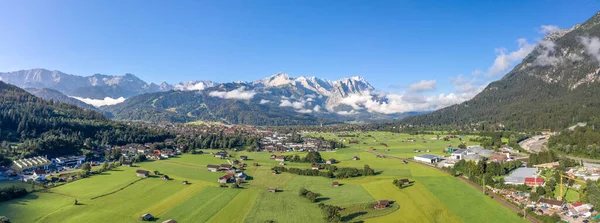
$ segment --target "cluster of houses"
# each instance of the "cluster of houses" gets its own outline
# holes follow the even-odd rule
[[[124,146],[120,146],[114,147],[111,149],[120,150],[123,156],[127,158],[130,158],[141,155],[146,157],[148,159],[156,160],[167,159],[176,155],[181,154],[181,148],[185,145],[175,145],[172,139],[168,139],[164,141],[168,148],[156,149],[151,149],[154,147],[152,143],[140,144],[129,144]]]
[[[210,164],[206,166],[208,171],[213,172],[221,172],[226,174],[223,176],[218,178],[218,182],[223,184],[232,183],[240,183],[246,181],[248,176],[241,170],[245,165],[245,164],[237,160],[233,160],[233,164],[226,164],[214,165]],[[246,156],[240,156],[240,160],[246,160],[249,158]],[[236,168],[234,165],[240,166],[240,169]]]
[[[600,170],[599,168],[589,167],[580,167],[576,168],[569,168],[566,172],[566,174],[572,177],[584,178],[582,179],[587,180],[597,181],[600,177]]]
[[[332,149],[330,144],[326,141],[320,139],[308,137],[302,137],[302,143],[292,142],[288,139],[293,135],[289,134],[283,134],[273,133],[272,135],[268,135],[261,138],[260,142],[262,149],[271,152],[279,151],[281,152],[285,151],[289,152],[294,151],[298,152],[319,151],[326,151]]]
[[[475,162],[488,161],[502,163],[519,159],[514,156],[514,151],[519,152],[507,146],[502,147],[499,152],[495,152],[492,150],[486,149],[481,146],[469,146],[465,149],[449,147],[445,148],[444,151],[448,155],[445,157],[429,154],[414,155],[414,160],[431,164],[440,162],[437,166],[444,167],[452,167],[457,162],[461,160],[471,161]],[[415,149],[414,153],[422,152],[422,150],[417,150]]]

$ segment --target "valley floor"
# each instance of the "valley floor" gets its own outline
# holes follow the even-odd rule
[[[138,167],[123,167],[42,192],[33,193],[23,198],[0,203],[0,215],[6,215],[14,222],[136,222],[143,213],[150,213],[158,218],[157,223],[171,218],[181,222],[264,222],[271,219],[277,222],[324,222],[322,213],[317,205],[298,195],[299,189],[303,188],[323,194],[319,202],[349,208],[384,199],[396,201],[398,209],[380,216],[361,212],[350,216],[341,216],[348,221],[383,222],[525,222],[517,215],[462,181],[438,170],[414,163],[404,164],[396,159],[377,158],[374,154],[347,147],[335,152],[322,152],[323,159],[334,158],[340,162],[336,166],[362,168],[366,163],[379,174],[375,176],[363,177],[342,180],[295,175],[287,173],[273,175],[270,168],[280,163],[270,159],[267,152],[243,152],[231,153],[236,157],[246,154],[249,158],[246,173],[252,177],[241,189],[220,188],[216,179],[225,174],[208,172],[205,165],[227,163],[227,161],[213,157],[209,151],[201,155],[184,155],[166,160],[140,163]],[[139,179],[134,172],[138,169],[157,170],[173,179],[167,181],[154,177]],[[391,181],[402,178],[408,178],[416,182],[413,186],[401,189],[394,186]],[[288,167],[310,168],[310,164],[286,162]],[[405,154],[406,148],[390,146],[390,153]],[[276,187],[280,192],[274,193],[266,191],[270,187]],[[332,181],[339,181],[340,187],[332,187]],[[359,156],[360,160],[352,160],[352,156]],[[181,184],[183,180],[190,181],[188,185]],[[76,198],[81,205],[73,205]],[[252,166],[257,162],[261,166]],[[435,148],[440,151],[444,148]]]

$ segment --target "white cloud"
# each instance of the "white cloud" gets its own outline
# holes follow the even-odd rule
[[[92,106],[98,107],[112,105],[118,104],[124,102],[126,99],[123,97],[121,97],[116,99],[108,97],[106,97],[103,99],[94,99],[77,97],[73,96],[69,96],[69,97],[74,98],[83,102],[87,104],[94,105]]]
[[[421,80],[420,82],[414,83],[409,86],[409,91],[415,92],[419,92],[435,90],[436,88],[436,80]]]
[[[553,41],[549,40],[540,40],[538,44],[538,48],[539,54],[533,63],[535,65],[542,66],[546,66],[551,65],[553,66],[561,62],[560,58],[554,56],[553,54],[555,51],[555,44]]]
[[[284,99],[285,100],[281,100],[280,107],[291,107],[295,109],[303,109],[306,103],[305,101],[299,101],[291,102],[290,100]]]
[[[365,92],[362,94],[351,94],[340,101],[341,104],[345,104],[350,106],[354,108],[352,109],[361,109],[360,105],[363,104],[368,101],[371,100],[372,96],[371,96],[370,92]]]
[[[487,77],[491,77],[503,74],[516,62],[520,61],[528,55],[535,47],[535,45],[529,43],[524,39],[522,38],[518,40],[519,49],[510,53],[506,53],[506,48],[500,48],[495,50],[498,54],[492,66],[488,68],[486,75]]]
[[[480,70],[478,69],[475,70],[470,74],[474,76],[478,76],[484,73]]]
[[[266,104],[272,102],[269,100],[261,99],[259,103],[262,104]]]
[[[252,98],[256,95],[256,92],[252,90],[246,91],[244,87],[240,87],[240,88],[230,91],[210,91],[209,96],[222,98],[227,99],[235,99],[248,100]]]
[[[353,110],[349,111],[340,111],[336,112],[337,114],[342,115],[353,115],[358,113],[357,111]]]
[[[585,47],[585,49],[586,53],[593,57],[597,60],[600,61],[600,39],[597,37],[579,37],[580,41]]]
[[[306,113],[311,113],[314,111],[310,109],[300,109],[295,111],[299,113],[303,113],[308,114]]]
[[[542,25],[540,28],[540,33],[545,35],[559,31],[561,29],[558,26],[554,25]]]

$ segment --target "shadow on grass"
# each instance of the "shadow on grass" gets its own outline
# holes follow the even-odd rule
[[[316,203],[328,200],[330,200],[330,198],[326,197],[320,197],[316,199],[315,202],[318,202]]]
[[[362,212],[358,212],[350,214],[341,218],[342,223],[343,222],[347,222],[352,220],[363,215],[365,215],[368,213],[363,211]]]

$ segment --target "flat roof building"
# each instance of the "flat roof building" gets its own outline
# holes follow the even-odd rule
[[[441,159],[441,157],[435,155],[427,154],[424,154],[420,155],[414,156],[414,159],[417,161],[429,163],[435,163],[440,161]]]
[[[538,168],[534,168],[520,167],[522,168],[518,168],[515,170],[508,176],[504,178],[505,184],[510,184],[517,185],[524,184],[526,178],[535,178],[538,172]]]

